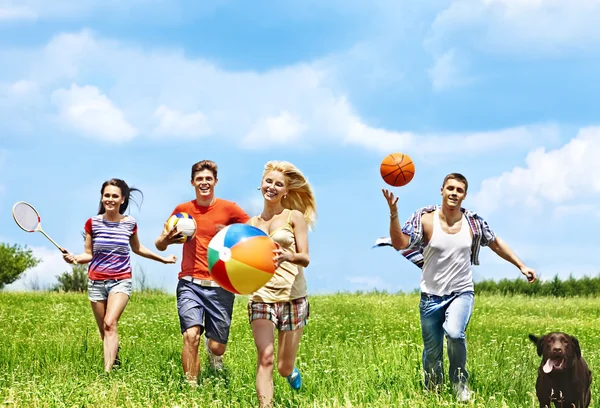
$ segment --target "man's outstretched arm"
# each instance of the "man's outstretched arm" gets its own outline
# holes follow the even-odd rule
[[[498,255],[502,258],[516,266],[521,272],[528,280],[530,282],[534,282],[537,278],[536,274],[534,270],[523,263],[516,255],[508,245],[508,244],[499,237],[496,237],[488,246]]]

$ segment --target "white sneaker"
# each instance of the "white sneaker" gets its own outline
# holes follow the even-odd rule
[[[457,400],[459,402],[469,402],[473,398],[473,394],[465,383],[459,383],[454,385],[454,390],[456,394]]]
[[[205,339],[205,344],[209,360],[209,362],[211,366],[214,370],[222,370],[223,368],[223,363],[222,356],[218,356],[213,353],[212,352],[209,347],[208,342],[209,344],[209,340],[206,336]]]

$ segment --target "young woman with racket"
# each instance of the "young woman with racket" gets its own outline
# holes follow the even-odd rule
[[[85,224],[85,252],[77,255],[72,254],[65,250],[63,257],[66,262],[82,264],[89,263],[88,272],[88,295],[104,346],[104,368],[107,372],[111,370],[114,364],[120,364],[118,357],[119,343],[117,329],[119,319],[127,304],[132,290],[132,270],[130,260],[130,247],[133,252],[143,257],[164,263],[174,264],[177,259],[174,255],[163,257],[152,252],[140,244],[137,232],[138,228],[136,220],[131,215],[124,215],[134,192],[142,192],[137,189],[129,187],[122,179],[112,179],[102,184],[98,215],[89,218]]]

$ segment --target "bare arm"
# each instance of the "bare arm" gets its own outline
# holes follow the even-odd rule
[[[180,240],[181,236],[178,232],[176,225],[170,232],[163,231],[159,237],[155,241],[155,247],[160,251],[166,250],[169,245],[174,244],[181,244]]]
[[[530,282],[534,282],[536,279],[536,275],[535,271],[524,264],[516,255],[508,245],[508,244],[499,237],[495,237],[497,238],[489,244],[490,249],[502,258],[516,266],[521,272]]]
[[[85,249],[83,253],[76,255],[71,254],[68,250],[63,254],[63,258],[67,263],[71,263],[84,264],[89,263],[92,259],[93,255],[92,246],[92,239],[90,234],[86,232],[85,239]]]
[[[296,210],[292,210],[292,218],[294,234],[296,242],[296,253],[281,250],[280,248],[274,251],[276,255],[273,259],[278,267],[282,262],[286,261],[305,267],[309,265],[310,261],[309,252],[307,224],[302,213]]]
[[[176,262],[177,258],[173,255],[168,255],[167,257],[163,257],[150,251],[139,242],[139,238],[137,233],[134,233],[130,238],[130,244],[131,248],[134,253],[143,257],[149,259],[160,262],[172,264]]]
[[[409,245],[410,241],[410,236],[403,233],[398,216],[397,203],[399,197],[394,197],[394,194],[385,189],[382,190],[387,202],[390,210],[390,237],[393,248],[397,250],[405,249]]]

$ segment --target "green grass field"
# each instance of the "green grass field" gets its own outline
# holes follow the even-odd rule
[[[211,372],[203,358],[198,389],[184,385],[180,364],[181,341],[174,295],[134,293],[120,323],[122,367],[107,375],[103,373],[101,344],[86,295],[45,293],[22,294],[0,293],[0,403],[7,407],[208,407],[256,407],[254,384],[255,350],[247,318],[244,297],[237,298],[229,346],[225,362],[227,369],[221,373]],[[300,392],[293,392],[282,377],[275,376],[275,405],[282,407],[448,407],[466,405],[454,403],[450,391],[430,397],[422,392],[420,365],[422,348],[418,315],[418,297],[414,295],[358,294],[311,296],[311,317],[302,340],[297,363],[302,373],[304,384]],[[534,346],[527,338],[528,333],[542,334],[552,330],[566,331],[579,337],[583,353],[595,375],[600,359],[600,299],[564,299],[486,296],[476,296],[475,311],[468,330],[468,367],[476,400],[469,406],[486,407],[538,407],[534,387],[539,360]],[[598,401],[600,381],[594,377],[592,388],[593,401]]]

